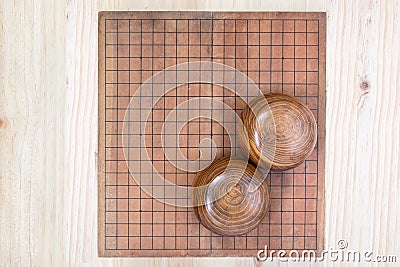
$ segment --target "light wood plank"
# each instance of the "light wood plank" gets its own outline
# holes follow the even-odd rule
[[[63,127],[65,95],[64,28],[64,16],[65,6],[62,1],[49,2],[41,1],[1,1],[0,8],[1,29],[0,34],[0,88],[1,92],[0,117],[1,122],[0,133],[1,150],[0,173],[0,266],[50,265],[62,256],[62,239],[55,237],[62,233],[63,213],[61,204],[64,175]]]

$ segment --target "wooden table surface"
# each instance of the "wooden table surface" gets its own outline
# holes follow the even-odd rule
[[[225,264],[232,266],[254,266],[254,258],[189,258],[105,259],[97,257],[97,180],[96,170],[97,136],[97,11],[102,10],[232,10],[297,11],[327,11],[328,20],[327,39],[327,69],[326,196],[326,247],[337,247],[337,240],[346,239],[351,249],[369,249],[377,254],[396,255],[400,262],[400,166],[400,52],[400,1],[347,1],[297,0],[283,1],[261,0],[235,1],[231,0],[149,1],[110,0],[106,1],[92,0],[88,1],[0,0],[0,243],[0,266],[62,266],[86,263],[90,266],[213,266]],[[278,263],[274,266],[299,266],[293,263]]]

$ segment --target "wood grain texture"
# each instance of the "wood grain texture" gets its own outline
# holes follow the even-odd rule
[[[198,174],[193,185],[199,189],[193,194],[193,201],[194,205],[193,210],[196,216],[203,225],[215,233],[222,235],[241,235],[250,231],[259,225],[267,214],[269,206],[270,200],[269,186],[264,176],[250,163],[241,159],[231,159],[228,157],[224,157],[216,160]]]
[[[100,256],[142,257],[207,256],[254,256],[260,248],[267,246],[271,249],[323,249],[324,221],[323,214],[325,143],[325,75],[326,14],[319,12],[205,12],[107,11],[99,13],[99,67],[98,160],[99,204],[98,243]],[[126,88],[125,83],[139,84],[150,76],[149,68],[156,72],[173,65],[176,54],[178,62],[189,60],[193,64],[190,69],[198,69],[193,65],[197,55],[203,60],[213,60],[224,63],[243,71],[258,83],[263,92],[281,92],[298,96],[297,100],[307,104],[318,119],[319,128],[318,149],[293,171],[284,173],[274,173],[269,176],[272,191],[271,212],[257,228],[240,237],[223,237],[214,235],[199,223],[191,209],[184,209],[165,206],[160,201],[148,199],[147,191],[152,196],[159,199],[167,196],[153,194],[164,181],[154,181],[154,175],[148,177],[150,182],[146,182],[146,173],[140,172],[146,162],[143,156],[138,157],[137,149],[141,135],[137,129],[140,125],[137,109],[140,105],[146,111],[146,102],[137,99],[130,103],[129,126],[123,130],[118,125],[128,104],[125,95],[133,95],[135,87]],[[198,156],[197,146],[205,136],[213,137],[215,148],[203,150],[200,166],[211,164],[205,160],[235,153],[237,144],[228,134],[216,136],[212,133],[222,133],[222,125],[199,120],[200,125],[186,124],[179,137],[184,143],[179,147],[189,153],[181,157],[195,160]],[[168,164],[174,161],[174,155],[160,149],[163,145],[161,138],[161,123],[167,117],[162,113],[154,111],[152,120],[147,119],[144,140],[152,143],[147,149],[151,158],[157,160],[156,168],[160,175],[171,181],[179,181],[180,185],[191,185],[196,173],[184,173]],[[246,103],[239,98],[232,98],[233,93],[218,86],[197,85],[191,82],[189,94],[191,99],[209,94],[217,97],[240,114]],[[187,92],[183,85],[176,89],[177,99],[170,92],[166,93],[165,102],[159,101],[157,107],[166,110],[165,114],[177,105],[181,106]],[[215,102],[213,119],[221,122],[227,132],[235,132],[236,118],[227,114]],[[258,94],[258,88],[242,90],[231,88],[244,97]],[[182,201],[188,191],[179,192],[165,188],[165,192],[171,191],[168,198],[179,196],[178,201]],[[182,42],[182,33],[175,35],[175,29],[192,31],[187,37],[189,46]],[[228,44],[235,41],[235,36],[242,36],[237,41],[238,49],[221,48],[221,44]],[[122,156],[125,152],[133,179],[128,183],[126,162]],[[193,110],[205,109],[198,113],[210,112],[202,102],[201,106],[186,105]],[[164,40],[168,43],[164,51],[160,46],[160,31],[165,31]],[[221,31],[249,31],[250,33],[227,34],[221,39]],[[118,128],[129,135],[128,140],[116,135]],[[243,43],[252,44],[263,43],[257,51],[251,46],[242,47]],[[133,148],[122,151],[117,148],[123,143]],[[152,26],[148,24],[147,18],[157,18]],[[155,96],[157,86],[151,85],[151,95]],[[155,43],[157,49],[149,50],[148,43]],[[230,77],[225,76],[226,81],[236,79],[229,70]],[[279,117],[276,113],[275,119],[279,133]],[[174,18],[189,19],[187,24],[178,19],[175,23]],[[201,27],[201,36],[196,31],[195,24]],[[212,151],[216,151],[215,157],[204,155]],[[188,162],[180,161],[182,168],[186,169]],[[247,65],[239,58],[250,58]],[[315,58],[319,47],[319,60],[303,58]],[[170,50],[174,42],[178,42],[179,46]],[[296,83],[282,86],[282,81]],[[207,23],[206,17],[213,18],[212,23]],[[131,50],[127,51],[126,44],[131,43]],[[281,58],[275,59],[285,55],[285,67]],[[127,75],[126,69],[136,70]],[[200,43],[202,49],[191,44]],[[145,184],[159,184],[155,188]],[[163,24],[160,18],[169,18]],[[276,73],[282,67],[286,72]],[[171,149],[173,140],[167,141]],[[180,114],[179,120],[187,121]],[[190,134],[190,140],[186,139],[186,134]],[[142,184],[138,189],[139,177]],[[281,35],[275,31],[286,32]],[[125,60],[128,55],[132,61]],[[184,57],[188,48],[188,57]],[[275,144],[266,144],[269,148]],[[195,18],[202,18],[201,23]],[[275,32],[269,35],[268,30]],[[207,68],[203,63],[202,70]]]
[[[243,130],[239,129],[238,131],[242,141],[242,148],[249,153],[249,157],[254,163],[259,164],[263,167],[275,171],[282,171],[291,169],[301,164],[310,155],[314,148],[317,141],[317,124],[312,112],[308,107],[295,98],[286,94],[271,93],[257,98],[246,107],[241,114],[241,118],[243,122]]]
[[[217,10],[328,11],[327,63],[326,172],[326,247],[335,247],[338,239],[347,239],[350,248],[370,249],[381,254],[400,254],[400,218],[397,214],[400,207],[400,152],[400,99],[399,52],[400,4],[398,0],[377,1],[369,0],[347,1],[308,0],[272,1],[197,0],[189,1],[135,1],[121,0],[99,1],[64,1],[25,0],[8,1],[0,0],[0,7],[0,143],[0,266],[61,266],[86,264],[90,266],[255,266],[253,258],[223,259],[192,258],[172,259],[161,258],[147,259],[102,259],[97,257],[97,202],[96,179],[97,111],[97,10],[183,10]],[[290,266],[294,263],[278,263],[274,266]]]

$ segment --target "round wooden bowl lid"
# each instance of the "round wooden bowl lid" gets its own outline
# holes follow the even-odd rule
[[[295,167],[301,164],[310,155],[314,148],[317,140],[317,125],[314,117],[310,109],[295,98],[288,95],[276,93],[271,93],[257,98],[250,104],[256,112],[255,114],[248,106],[244,109],[241,116],[243,123],[243,128],[247,132],[248,140],[246,141],[241,140],[242,146],[249,154],[250,159],[262,167],[266,166],[274,171],[284,171]],[[265,98],[269,104],[265,105]],[[240,130],[239,135],[243,139]],[[272,146],[276,146],[274,152]]]
[[[194,207],[194,212],[201,223],[207,228],[213,232],[220,235],[240,235],[248,232],[255,228],[263,219],[267,215],[270,198],[269,188],[265,178],[254,166],[240,159],[230,159],[228,156],[215,161],[209,166],[198,174],[193,186],[204,188],[193,195]]]

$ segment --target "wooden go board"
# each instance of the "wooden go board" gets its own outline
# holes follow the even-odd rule
[[[212,256],[256,256],[257,251],[266,245],[270,249],[302,250],[307,249],[322,250],[324,239],[324,176],[325,142],[325,59],[326,17],[324,13],[222,12],[100,12],[99,17],[99,153],[98,164],[99,204],[98,222],[99,234],[99,255],[112,257],[127,256],[139,257]],[[280,172],[271,172],[268,176],[271,194],[270,211],[261,224],[254,230],[242,236],[218,236],[200,225],[191,209],[171,206],[152,198],[138,186],[127,167],[122,146],[122,128],[126,109],[132,96],[142,83],[161,70],[177,64],[194,61],[208,61],[222,63],[244,72],[264,93],[280,92],[294,96],[307,105],[313,112],[318,124],[318,142],[313,152],[303,164],[290,171]],[[160,136],[162,124],[169,111],[180,103],[194,97],[208,96],[222,100],[239,114],[246,104],[234,94],[220,85],[199,83],[179,86],[165,95],[157,102],[148,119],[143,135],[149,145],[146,149],[150,155],[153,166],[169,180],[180,185],[191,185],[196,174],[182,171],[169,163],[162,150]],[[216,156],[229,155],[231,144],[226,132],[221,125],[210,120],[199,119],[188,122],[179,134],[179,147],[188,159],[196,159],[199,155],[198,145],[204,137],[212,138],[216,145]]]

